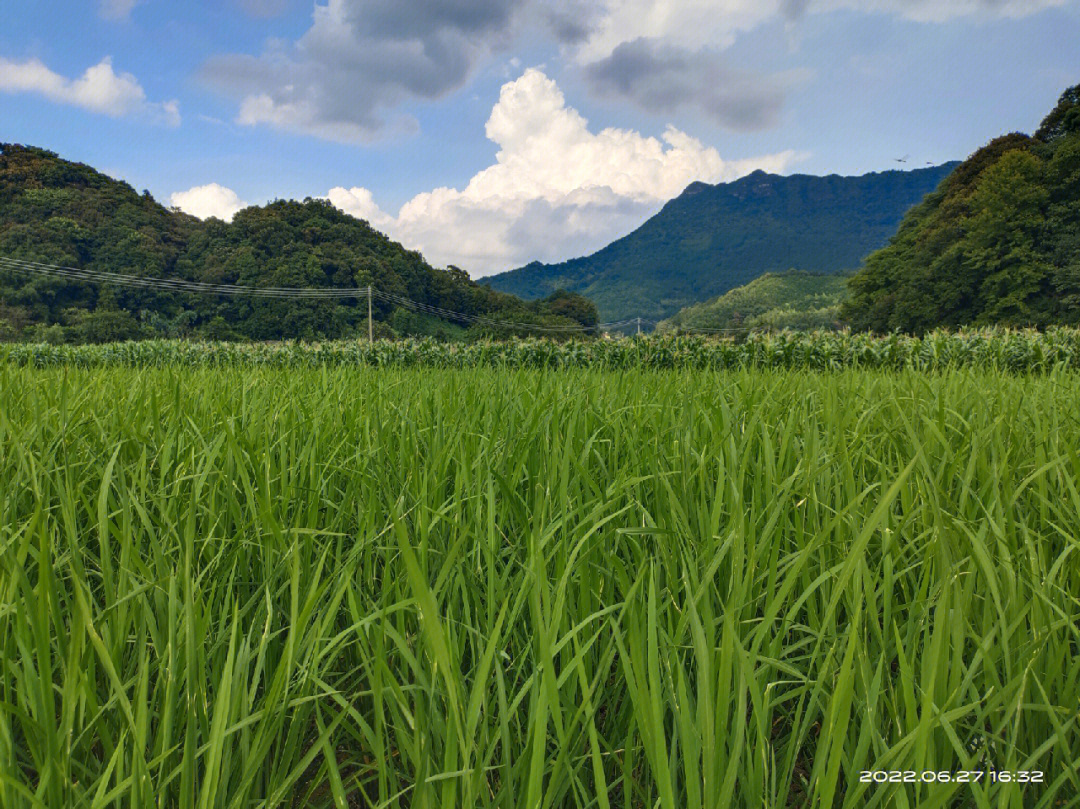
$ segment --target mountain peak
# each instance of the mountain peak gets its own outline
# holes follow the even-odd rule
[[[683,191],[679,197],[692,196],[710,190],[727,186],[734,186],[748,183],[749,182],[758,182],[764,179],[770,179],[777,176],[758,168],[751,172],[736,179],[731,181],[712,184],[701,181],[695,181],[690,183]]]
[[[728,183],[693,182],[641,227],[590,256],[550,265],[536,263],[485,279],[494,289],[532,298],[550,294],[557,286],[584,294],[596,301],[603,321],[640,316],[658,320],[670,316],[684,306],[718,296],[765,273],[795,269],[821,273],[849,271],[859,268],[864,257],[887,243],[907,210],[935,188],[956,164],[930,168],[876,173],[853,177],[772,174],[760,169]]]
[[[687,186],[683,191],[680,196],[690,196],[701,193],[710,189],[713,186],[701,181],[694,181]]]

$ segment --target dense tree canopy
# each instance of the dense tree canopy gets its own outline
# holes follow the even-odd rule
[[[838,328],[839,304],[846,295],[846,276],[842,274],[816,274],[796,269],[779,273],[767,273],[746,284],[708,301],[681,310],[671,318],[659,323],[659,331],[701,330],[813,330]]]
[[[1054,324],[1080,324],[1080,85],[1067,90],[1033,137],[1013,133],[996,139],[970,157],[918,206],[907,215],[889,245],[868,258],[865,268],[850,280],[851,294],[841,314],[857,330],[924,332],[934,328],[997,324],[1042,327]]]
[[[531,303],[474,283],[460,268],[433,269],[418,252],[412,252],[324,200],[282,201],[241,210],[229,224],[213,218],[205,222],[160,205],[146,192],[138,194],[130,186],[44,150],[16,145],[0,145],[0,256],[130,275],[262,287],[364,287],[370,284],[381,291],[440,309],[520,324],[519,332],[533,325],[593,325],[597,318],[595,305],[577,295],[562,293]],[[367,333],[367,299],[289,300],[209,296],[93,284],[0,270],[0,339],[23,338],[93,342],[155,336],[202,336],[223,339],[331,338]],[[491,327],[449,322],[376,299],[373,312],[380,334],[429,335],[451,338],[491,333]]]

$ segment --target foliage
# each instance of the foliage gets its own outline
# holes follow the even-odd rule
[[[838,327],[838,306],[847,292],[845,276],[840,274],[814,274],[799,270],[791,270],[781,273],[767,273],[714,299],[682,309],[671,318],[658,324],[658,331],[676,331],[688,329],[745,330],[770,330],[785,329],[810,331]]]
[[[567,292],[549,302],[526,302],[473,283],[461,269],[436,270],[422,258],[323,200],[281,201],[240,211],[229,224],[214,219],[204,222],[158,205],[148,194],[138,195],[130,186],[39,148],[0,144],[0,256],[130,275],[260,287],[375,287],[380,291],[472,317],[525,318],[547,325],[571,325],[596,316],[593,304]],[[68,342],[92,342],[141,337],[203,336],[224,339],[324,339],[366,334],[367,302],[363,297],[328,300],[298,300],[194,295],[126,287],[109,290],[90,284],[0,270],[0,337],[10,332],[34,340],[47,331]],[[454,338],[465,333],[459,325],[409,314],[397,316],[406,334]],[[390,323],[398,306],[377,300],[374,313],[376,321]]]
[[[1075,373],[1022,378],[991,371],[953,373],[641,372],[288,368],[35,369],[0,366],[0,481],[0,538],[0,805],[7,807],[510,807],[691,809],[783,807],[1072,806],[1080,792],[1078,498],[1080,444]],[[862,770],[984,772],[975,783],[859,783]],[[993,783],[988,770],[1041,770],[1043,783]]]
[[[996,329],[930,333],[920,338],[893,333],[886,337],[831,331],[808,333],[752,333],[740,339],[664,335],[602,340],[504,339],[455,344],[427,339],[239,344],[152,340],[102,345],[21,344],[0,345],[0,363],[43,368],[56,366],[161,368],[180,367],[302,368],[306,367],[367,366],[390,368],[424,367],[462,369],[494,367],[543,369],[592,368],[604,370],[665,369],[717,370],[751,368],[800,369],[835,371],[847,368],[940,371],[969,367],[1019,373],[1043,373],[1058,369],[1080,369],[1080,329],[1053,328],[1043,332]]]
[[[1062,95],[1057,105],[1045,118],[1036,132],[1035,137],[1042,141],[1049,143],[1073,134],[1080,133],[1080,84],[1066,90]]]
[[[462,339],[466,333],[466,329],[461,325],[444,320],[429,314],[413,311],[403,308],[398,308],[393,311],[387,324],[389,334],[382,334],[378,336],[423,337],[429,337],[440,340],[449,340]]]
[[[471,339],[507,339],[545,333],[550,337],[561,337],[567,339],[574,336],[573,332],[565,330],[565,326],[593,328],[599,321],[596,305],[586,298],[560,289],[545,298],[531,302],[528,309],[502,313],[499,323],[479,322],[470,327],[468,334]]]
[[[888,246],[868,257],[865,268],[850,280],[851,295],[842,308],[842,317],[856,330],[923,332],[934,328],[997,324],[1040,327],[1080,322],[1080,88],[1069,88],[1033,138],[1018,133],[998,138],[974,154],[906,217]]]
[[[777,176],[758,171],[733,182],[714,185],[694,183],[638,229],[592,255],[553,265],[536,263],[483,280],[495,289],[534,299],[561,287],[585,295],[597,303],[602,321],[641,316],[656,320],[673,316],[681,308],[713,298],[769,272],[781,272],[791,267],[821,274],[857,269],[867,254],[886,244],[906,211],[933,189],[957,164],[909,171],[891,171],[855,177]]]

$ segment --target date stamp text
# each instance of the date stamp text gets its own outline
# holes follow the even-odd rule
[[[934,771],[930,770],[922,771],[887,770],[860,771],[859,783],[981,783],[985,784],[1002,783],[1036,784],[1044,783],[1044,773],[1040,771],[1031,771],[1021,770],[1015,771],[990,769],[986,770]]]

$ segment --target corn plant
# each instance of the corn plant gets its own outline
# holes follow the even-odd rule
[[[471,368],[493,366],[521,368],[676,369],[737,369],[746,367],[833,370],[844,368],[941,370],[975,367],[1015,372],[1046,372],[1056,368],[1080,369],[1080,330],[1060,328],[1041,332],[998,329],[932,333],[922,338],[897,335],[882,337],[844,332],[752,334],[741,342],[706,337],[656,336],[629,339],[557,341],[533,338],[454,344],[425,339],[275,344],[202,343],[185,341],[147,341],[105,345],[60,346],[21,344],[0,345],[0,361],[16,365],[42,367],[65,365],[80,367],[122,366],[143,367],[255,366],[288,368],[328,365],[396,367]]]

